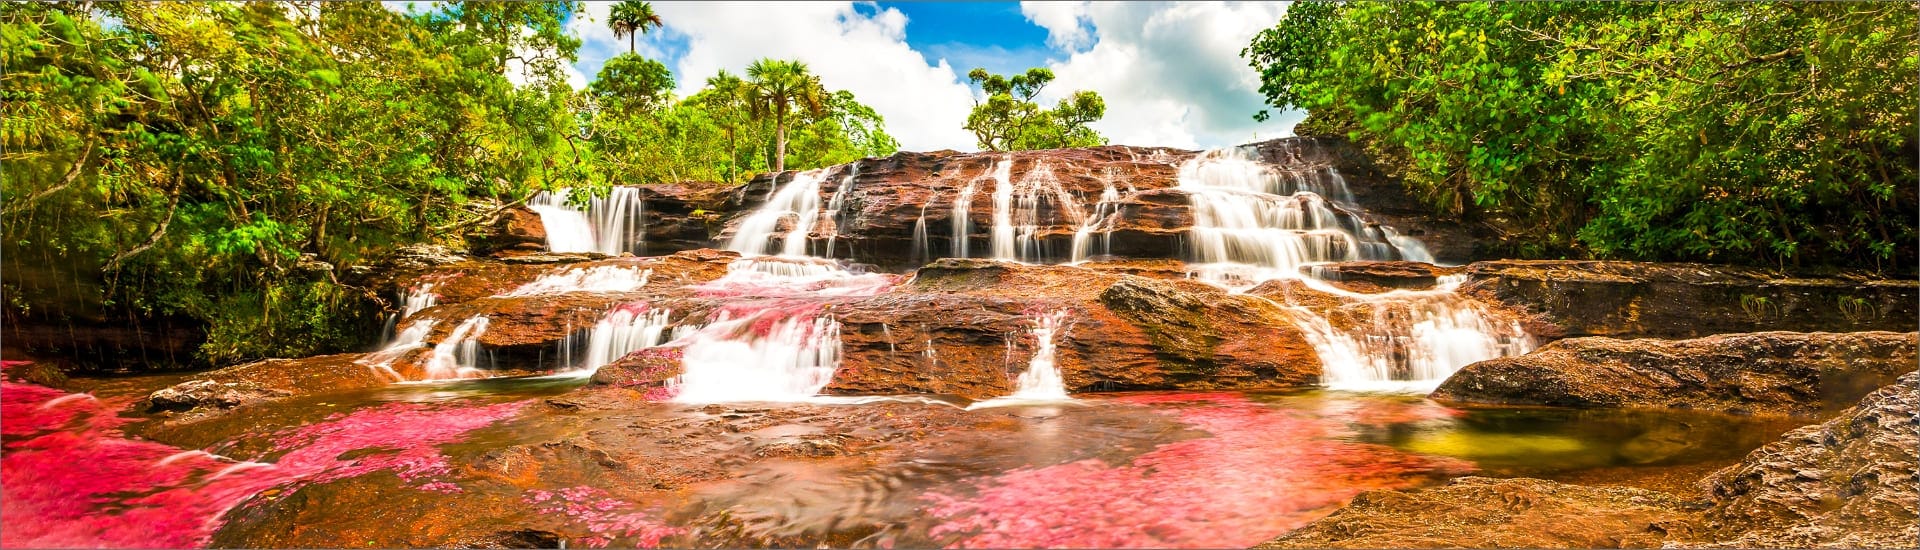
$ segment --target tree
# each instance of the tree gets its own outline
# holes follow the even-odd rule
[[[700,102],[724,132],[727,142],[726,181],[731,182],[735,181],[736,172],[735,168],[737,156],[736,131],[747,119],[749,89],[746,83],[723,68],[714,76],[706,79],[707,89],[696,95]]]
[[[1091,91],[1077,91],[1068,98],[1061,100],[1053,110],[1042,109],[1033,99],[1056,77],[1048,68],[1031,68],[1026,73],[1009,77],[991,74],[979,67],[969,72],[969,79],[980,87],[986,98],[985,102],[977,101],[964,128],[973,132],[980,147],[987,150],[1002,151],[1094,146],[1106,144],[1106,140],[1087,125],[1104,117],[1105,107],[1102,97]]]
[[[609,59],[594,80],[589,85],[588,90],[604,107],[624,109],[654,110],[667,104],[675,84],[671,71],[662,63],[633,54],[622,54]]]
[[[775,125],[775,137],[772,162],[774,172],[784,171],[787,142],[788,116],[794,114],[802,114],[815,117],[825,114],[828,95],[816,76],[810,74],[807,65],[796,60],[777,60],[766,58],[753,62],[746,71],[750,81],[750,104],[756,116],[772,115]]]
[[[624,0],[612,6],[608,23],[616,38],[627,38],[629,42],[629,54],[636,54],[636,37],[663,25],[662,17],[658,16],[649,2],[637,0]]]

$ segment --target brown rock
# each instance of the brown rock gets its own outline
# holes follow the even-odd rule
[[[1674,263],[1538,260],[1501,260],[1468,265],[1469,284],[1488,298],[1538,315],[1569,337],[1588,336],[1684,338],[1717,334],[1780,330],[1801,331],[1911,331],[1920,321],[1920,281],[1881,279],[1871,275],[1844,273],[1818,277],[1802,276],[1759,268]]]
[[[316,394],[383,386],[393,381],[356,362],[363,354],[339,354],[295,359],[271,359],[228,367],[196,375],[193,379],[154,392],[148,396],[149,410],[165,410],[182,411],[205,407],[216,409],[231,409],[242,405],[295,395]]]
[[[1914,367],[1920,333],[1810,333],[1768,332],[1724,335],[1681,341],[1649,339],[1623,340],[1596,337],[1561,340],[1522,356],[1501,358],[1472,364],[1455,373],[1430,396],[1435,400],[1470,403],[1528,404],[1579,407],[1621,407],[1684,408],[1770,414],[1801,414],[1839,408]]]
[[[1920,373],[1909,373],[1861,400],[1857,406],[1824,423],[1798,429],[1748,455],[1740,464],[1719,471],[1699,482],[1714,504],[1706,514],[1706,526],[1718,546],[1748,548],[1771,547],[1912,548],[1920,545],[1920,429]]]
[[[501,210],[491,223],[467,235],[468,247],[476,254],[495,255],[544,251],[546,247],[546,232],[543,222],[537,213],[525,207],[518,206]]]
[[[1372,292],[1395,289],[1432,289],[1439,277],[1460,273],[1463,268],[1438,266],[1422,262],[1400,261],[1354,261],[1303,267],[1303,270],[1314,276],[1355,291]]]
[[[1411,490],[1372,490],[1356,496],[1347,507],[1329,516],[1264,544],[1256,548],[1656,548],[1668,539],[1688,537],[1698,513],[1686,510],[1686,502],[1667,493],[1623,487],[1587,487],[1529,478],[1501,479],[1463,476],[1444,486]]]

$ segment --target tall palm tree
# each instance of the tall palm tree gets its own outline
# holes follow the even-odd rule
[[[805,64],[796,60],[778,60],[764,58],[749,65],[747,70],[750,104],[756,116],[773,115],[776,125],[776,136],[773,168],[776,173],[784,170],[784,159],[786,148],[786,126],[789,115],[803,112],[816,116],[824,115],[827,104],[827,93],[817,77],[811,74]]]
[[[743,121],[743,110],[748,108],[749,87],[746,82],[722,68],[716,75],[707,79],[706,83],[710,91],[704,95],[704,102],[722,127],[728,141],[727,172],[727,182],[734,182],[735,166],[737,162],[736,129]]]
[[[649,2],[637,0],[623,0],[612,7],[608,23],[617,39],[624,37],[629,40],[630,54],[635,53],[636,49],[635,38],[653,29],[661,27],[663,23],[661,17],[657,15]]]

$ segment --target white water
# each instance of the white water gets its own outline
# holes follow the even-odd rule
[[[1323,363],[1323,383],[1332,389],[1363,391],[1429,391],[1461,367],[1481,360],[1526,353],[1535,343],[1516,321],[1499,321],[1484,306],[1457,293],[1464,276],[1442,277],[1434,289],[1370,294],[1349,291],[1317,279],[1316,264],[1358,260],[1434,261],[1422,242],[1356,216],[1351,192],[1335,169],[1290,163],[1285,169],[1261,163],[1242,148],[1205,152],[1179,167],[1179,188],[1189,194],[1195,219],[1191,235],[1194,257],[1193,273],[1200,279],[1241,291],[1268,280],[1295,279],[1308,288],[1342,297],[1348,316],[1357,308],[1367,310],[1364,321],[1350,319],[1344,331],[1322,313],[1288,303],[1282,305],[1295,319]]]
[[[570,357],[563,359],[563,363],[578,374],[589,375],[595,370],[638,350],[663,344],[669,340],[670,310],[654,308],[620,307],[611,311],[585,333],[585,354],[577,360]],[[562,341],[561,349],[569,354],[575,349],[575,335],[569,335]]]
[[[821,215],[820,185],[825,176],[823,169],[797,172],[787,183],[782,185],[754,212],[741,221],[727,245],[727,249],[749,256],[776,254],[795,256],[807,256],[809,236]],[[775,242],[782,222],[791,219],[789,230]]]
[[[433,319],[426,319],[414,323],[398,333],[381,350],[370,353],[355,362],[366,366],[390,381],[398,382],[408,380],[391,367],[394,363],[414,351],[425,347],[424,341],[437,322]]]
[[[994,184],[994,225],[990,231],[990,249],[996,258],[1000,257],[1001,242],[1006,242],[1007,256],[1012,256],[1010,213],[1004,224],[999,222],[1000,215],[1008,210],[1001,205],[1001,191],[1005,190],[1007,202],[1011,201],[1010,171],[1013,158],[1011,153],[997,162],[986,172],[968,181],[958,193],[953,207],[952,224],[953,240],[951,257],[960,258],[971,257],[970,243],[971,225],[969,217],[974,197],[982,180],[991,179]],[[1004,239],[1000,234],[1002,230],[1007,231]]]
[[[1119,206],[1120,194],[1109,180],[1102,192],[1092,212],[1077,229],[1073,237],[1070,262],[1077,263],[1087,261],[1093,254],[1093,235],[1096,230],[1103,231],[1101,237],[1103,254],[1111,254],[1111,232],[1120,217]]]
[[[1389,228],[1371,223],[1326,199],[1330,196],[1350,201],[1351,194],[1337,172],[1329,168],[1301,168],[1282,170],[1253,159],[1247,151],[1237,148],[1204,152],[1179,167],[1179,189],[1189,194],[1195,219],[1191,234],[1197,273],[1203,279],[1243,289],[1264,280],[1299,277],[1299,267],[1314,263],[1362,260],[1432,259],[1419,240],[1394,235]]]
[[[1018,378],[1015,392],[1008,397],[1015,399],[1028,400],[1064,400],[1069,399],[1062,375],[1056,363],[1057,349],[1055,337],[1068,312],[1063,309],[1037,316],[1034,320],[1035,326],[1029,331],[1037,344],[1027,370]]]
[[[488,325],[488,318],[484,316],[475,316],[464,321],[450,332],[447,337],[434,347],[432,354],[426,362],[423,381],[445,380],[484,377],[485,373],[477,367],[479,360],[479,350],[478,338],[483,335]]]
[[[403,308],[398,318],[402,320],[411,315],[436,304],[438,295],[432,292],[436,284],[429,282],[403,292],[402,296]]]
[[[573,189],[563,188],[550,192],[541,192],[528,201],[528,207],[540,215],[547,234],[549,250],[555,252],[595,252],[611,255],[633,252],[643,241],[644,232],[641,226],[643,205],[638,188],[615,186],[606,196],[589,198],[587,210],[583,211],[568,201]]]
[[[627,292],[636,290],[646,285],[651,275],[652,270],[628,266],[597,266],[585,268],[572,268],[541,275],[533,281],[523,285],[504,295],[517,297],[574,292]]]
[[[828,316],[798,315],[776,318],[780,313],[773,310],[764,310],[738,319],[731,319],[725,311],[718,320],[687,336],[683,350],[683,374],[670,383],[675,401],[693,403],[756,401],[788,402],[809,400],[828,384],[839,364],[841,346],[838,323]]]

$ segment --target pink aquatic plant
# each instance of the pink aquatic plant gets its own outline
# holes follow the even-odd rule
[[[0,547],[107,547],[172,548],[204,545],[227,510],[261,491],[294,482],[336,479],[389,469],[408,479],[445,473],[449,468],[436,446],[460,440],[467,432],[514,415],[523,404],[513,403],[475,407],[434,407],[406,403],[386,405],[330,418],[317,424],[299,428],[275,440],[289,451],[274,463],[243,461],[127,437],[117,428],[128,421],[114,415],[119,406],[34,385],[0,382],[0,425],[4,425],[4,455],[0,455],[0,490],[4,490],[4,506],[0,506]],[[393,451],[340,460],[342,452],[385,447]],[[423,489],[444,490],[445,486],[423,485]]]
[[[609,546],[615,537],[631,539],[635,546],[641,548],[657,548],[663,538],[685,533],[684,529],[668,526],[654,519],[647,513],[635,510],[634,504],[608,496],[604,490],[588,486],[576,486],[555,491],[528,490],[522,500],[535,506],[540,513],[565,516],[569,523],[583,526],[591,535],[582,541],[588,546],[598,548]]]
[[[1295,411],[1272,408],[1230,394],[1142,395],[1119,400],[1147,404],[1192,403],[1172,411],[1183,422],[1212,436],[1166,444],[1119,466],[1092,459],[1039,468],[1022,468],[978,482],[973,495],[929,493],[929,513],[945,522],[930,528],[929,536],[951,540],[956,547],[1026,548],[1031,547],[1249,547],[1317,518],[1363,490],[1407,486],[1436,471],[1458,472],[1468,467],[1462,462],[1411,455],[1381,446],[1340,441],[1344,424]]]

